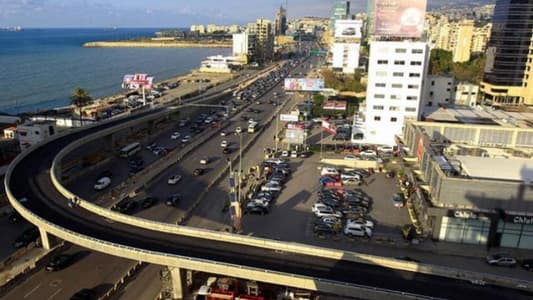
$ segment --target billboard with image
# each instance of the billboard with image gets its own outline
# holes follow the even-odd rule
[[[153,82],[153,77],[148,76],[148,74],[128,74],[123,77],[122,87],[126,89],[135,90],[144,87],[144,89],[151,89]]]
[[[307,92],[320,91],[325,88],[324,79],[318,79],[298,78],[286,78],[284,82],[284,87],[285,91],[302,91]]]
[[[335,37],[338,38],[361,38],[362,36],[362,28],[363,24],[362,20],[336,20],[335,23]]]
[[[427,0],[374,0],[374,29],[373,34],[378,36],[389,37],[398,37],[417,38],[421,37],[424,27],[425,15]]]

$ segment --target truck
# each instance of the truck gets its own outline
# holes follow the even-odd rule
[[[255,133],[258,129],[259,125],[258,122],[252,121],[248,123],[248,133]]]

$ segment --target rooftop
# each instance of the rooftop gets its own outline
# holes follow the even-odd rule
[[[533,160],[525,158],[478,157],[474,156],[463,156],[457,155],[453,159],[460,161],[463,173],[473,178],[521,181],[528,183],[533,183]]]

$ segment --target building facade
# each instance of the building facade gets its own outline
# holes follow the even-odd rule
[[[471,47],[473,35],[474,24],[473,20],[464,20],[460,22],[455,24],[453,28],[451,45],[452,51],[452,58],[453,62],[466,62],[470,60],[471,52]]]
[[[274,46],[274,38],[273,25],[271,21],[266,19],[257,19],[256,23],[249,23],[247,28],[247,32],[252,35],[255,35],[256,44],[255,49],[255,61],[263,63],[267,62],[272,60],[273,56]]]
[[[359,69],[359,61],[360,43],[334,43],[332,47],[332,67],[334,71],[341,72],[347,74],[353,74],[358,67]]]
[[[471,107],[476,107],[477,103],[478,96],[479,90],[479,86],[468,82],[458,82],[455,87],[455,97],[454,101],[456,105],[463,105]]]
[[[233,47],[233,56],[241,57],[245,64],[254,59],[255,55],[256,40],[254,34],[249,34],[247,31],[239,33],[235,33],[232,35]]]
[[[418,120],[421,115],[421,107],[424,85],[423,79],[426,75],[429,56],[429,48],[426,42],[405,41],[371,41],[370,48],[366,108],[364,112],[365,124],[364,142],[374,144],[395,145],[395,136],[402,134],[403,125],[405,120]]]
[[[275,29],[275,35],[277,36],[284,35],[286,34],[287,26],[287,14],[286,9],[281,6],[276,14]]]
[[[480,91],[482,99],[495,105],[533,105],[533,1],[497,0],[494,12],[491,35],[487,49],[487,56],[484,77],[480,85]]]
[[[442,75],[429,75],[424,82],[424,95],[422,99],[423,103],[422,105],[427,107],[438,106],[446,106],[454,104],[455,95],[455,80],[453,76],[449,75],[448,76]]]

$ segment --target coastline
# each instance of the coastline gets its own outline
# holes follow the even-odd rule
[[[194,42],[172,41],[156,41],[144,40],[142,41],[97,41],[84,43],[82,47],[89,48],[231,48],[233,44],[225,42]]]

